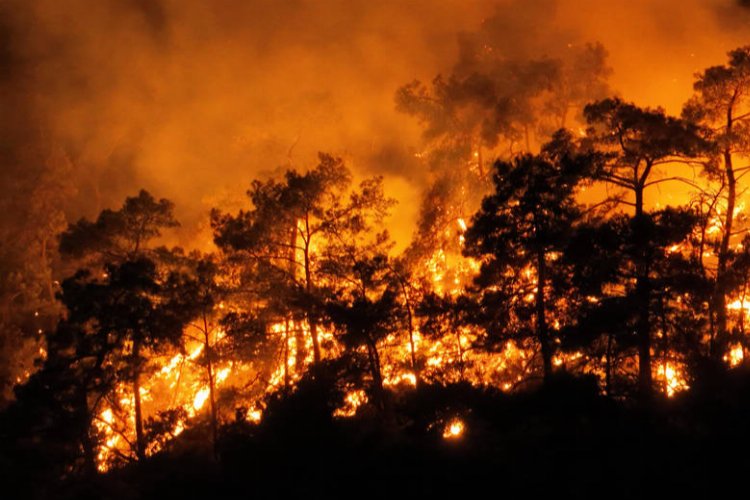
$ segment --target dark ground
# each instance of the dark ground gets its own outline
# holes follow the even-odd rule
[[[91,481],[72,481],[58,485],[26,484],[10,476],[8,490],[19,490],[5,498],[124,499],[147,498],[428,498],[438,498],[593,497],[612,498],[677,497],[685,494],[713,497],[736,486],[743,490],[750,465],[750,372],[743,370],[727,373],[672,400],[659,400],[647,405],[614,401],[598,395],[590,380],[558,379],[552,387],[511,396],[461,386],[426,387],[391,402],[387,417],[366,411],[352,419],[331,419],[325,390],[313,384],[304,385],[295,395],[271,403],[260,427],[236,424],[223,429],[217,461],[206,447],[205,429],[187,430],[169,450],[140,464],[117,470]],[[443,439],[443,422],[459,415],[466,424],[466,433],[457,440]],[[4,472],[13,471],[12,459]]]

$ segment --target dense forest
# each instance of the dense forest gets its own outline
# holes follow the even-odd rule
[[[750,442],[750,373],[746,361],[750,353],[750,227],[745,206],[750,153],[750,46],[740,47],[694,76],[693,93],[679,116],[633,103],[612,88],[607,49],[596,42],[564,47],[556,53],[512,54],[496,43],[495,32],[507,29],[500,15],[488,27],[462,39],[459,59],[449,72],[392,88],[395,109],[421,128],[422,142],[409,160],[430,180],[419,203],[417,226],[409,243],[398,246],[389,229],[402,211],[382,175],[362,175],[341,156],[323,151],[308,165],[289,164],[249,182],[241,208],[216,204],[204,217],[210,241],[177,246],[173,234],[180,226],[174,202],[144,188],[92,217],[68,221],[62,208],[71,168],[62,148],[29,153],[46,165],[30,183],[10,186],[21,195],[2,202],[4,212],[17,214],[16,224],[3,226],[0,295],[0,466],[7,488],[25,498],[123,498],[299,495],[336,497],[361,493],[435,495],[481,491],[499,481],[510,495],[549,492],[641,496],[647,483],[668,491],[714,491],[741,476],[747,460],[730,458]]]

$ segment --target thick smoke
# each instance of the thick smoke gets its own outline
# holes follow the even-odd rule
[[[4,193],[27,194],[46,169],[65,168],[70,193],[61,202],[69,220],[117,205],[141,186],[175,201],[184,227],[180,236],[182,245],[202,245],[195,238],[210,206],[237,203],[251,179],[291,165],[301,168],[311,166],[319,149],[344,156],[360,175],[384,174],[392,194],[401,199],[394,233],[401,240],[409,239],[425,176],[413,156],[421,137],[415,120],[396,112],[393,97],[395,89],[417,77],[425,82],[464,63],[471,40],[479,31],[496,38],[518,57],[554,56],[563,45],[600,41],[609,50],[613,89],[641,104],[662,105],[675,114],[690,93],[694,71],[723,62],[726,50],[750,42],[747,2],[732,0],[633,1],[604,2],[593,0],[519,0],[509,1],[421,0],[372,2],[365,0],[215,1],[171,0],[0,0],[0,129]]]

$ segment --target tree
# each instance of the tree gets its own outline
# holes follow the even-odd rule
[[[604,389],[608,395],[619,395],[629,392],[628,367],[632,349],[640,346],[638,330],[641,320],[641,289],[634,285],[639,269],[633,263],[643,258],[649,270],[648,276],[650,285],[649,305],[655,341],[650,345],[662,362],[665,376],[668,367],[675,368],[693,361],[698,349],[702,330],[705,325],[702,305],[705,301],[707,285],[696,263],[698,259],[681,249],[688,245],[699,219],[691,208],[665,208],[646,214],[637,227],[626,214],[618,213],[611,216],[590,218],[578,225],[561,260],[569,275],[568,302],[573,310],[561,331],[561,347],[567,350],[587,353],[586,363],[595,372],[604,372]],[[635,230],[642,232],[640,245],[633,245]],[[668,395],[675,387],[664,388]]]
[[[85,310],[81,310],[81,319],[92,322],[100,336],[108,336],[110,343],[109,361],[115,366],[117,379],[128,381],[132,387],[134,406],[134,423],[136,436],[135,453],[139,460],[145,458],[147,445],[143,427],[144,421],[142,412],[141,379],[146,367],[146,352],[155,352],[166,346],[178,346],[181,340],[183,329],[190,317],[187,311],[170,302],[164,293],[170,279],[159,275],[156,265],[148,259],[142,258],[135,260],[130,260],[118,265],[108,264],[105,282],[92,281],[84,284],[84,293],[90,295],[90,301]]]
[[[516,336],[534,335],[541,351],[544,380],[549,381],[553,368],[554,341],[547,321],[553,308],[554,299],[561,292],[550,288],[550,267],[564,250],[572,229],[581,216],[581,210],[574,197],[591,164],[586,159],[569,155],[557,156],[549,150],[540,155],[525,155],[517,157],[513,162],[496,162],[493,176],[494,192],[483,199],[481,208],[473,218],[466,233],[465,254],[483,260],[476,283],[485,299],[494,296],[496,292],[504,291],[506,305],[520,321],[517,325]],[[534,327],[529,329],[523,320],[532,315]],[[528,311],[529,303],[533,303],[533,314]],[[504,325],[496,324],[494,328],[504,330]],[[484,307],[493,307],[488,302]]]
[[[147,245],[152,240],[160,236],[163,229],[180,226],[173,214],[174,203],[166,199],[157,200],[145,190],[141,190],[137,196],[127,197],[122,207],[118,210],[104,209],[93,223],[84,217],[68,227],[60,236],[60,252],[65,256],[99,263],[106,262],[117,262],[147,254],[149,250]]]
[[[409,359],[410,367],[414,375],[415,386],[419,386],[421,379],[421,372],[422,368],[421,363],[417,358],[415,337],[416,331],[416,313],[415,309],[419,303],[418,292],[415,288],[415,277],[409,272],[406,260],[402,258],[398,258],[393,260],[388,266],[390,274],[389,274],[392,284],[398,291],[402,304],[404,316],[406,321],[404,325],[408,334],[409,352]]]
[[[592,100],[604,97],[609,89],[606,80],[610,71],[606,63],[607,52],[600,44],[589,44],[568,48],[556,57],[540,56],[518,58],[507,54],[503,45],[491,35],[480,34],[472,47],[465,47],[464,59],[448,77],[436,76],[429,87],[416,80],[400,88],[396,95],[397,109],[414,116],[424,125],[424,135],[437,159],[443,157],[453,163],[461,159],[474,161],[480,178],[485,176],[484,151],[495,150],[501,145],[507,146],[510,156],[519,151],[531,152],[535,145],[559,129],[570,125],[570,111]]]
[[[415,276],[423,277],[424,270],[439,259],[445,263],[440,272],[447,282],[457,282],[456,293],[470,279],[457,268],[471,269],[471,264],[461,257],[460,237],[471,214],[475,212],[489,187],[488,165],[496,158],[511,158],[519,152],[533,152],[559,128],[581,122],[580,109],[584,103],[608,95],[608,79],[607,51],[599,44],[546,44],[549,38],[535,35],[538,19],[527,12],[511,12],[505,8],[484,21],[478,31],[461,34],[458,60],[448,74],[438,75],[430,82],[414,81],[399,88],[396,94],[397,109],[416,118],[423,128],[424,150],[414,154],[429,169],[430,185],[422,200],[417,229],[408,253],[408,259],[414,267]],[[519,45],[508,44],[508,36],[514,36]]]
[[[70,309],[68,317],[60,322],[55,330],[46,335],[45,356],[38,371],[24,384],[16,388],[17,404],[12,408],[24,425],[15,431],[18,438],[29,439],[34,436],[44,444],[44,448],[36,451],[40,454],[50,454],[55,467],[61,467],[54,474],[57,478],[66,474],[82,472],[90,476],[97,472],[96,449],[99,440],[93,424],[104,396],[113,388],[116,378],[112,367],[105,362],[112,348],[108,335],[100,330],[93,329],[87,317],[94,305],[83,284],[87,277],[86,273],[79,273],[62,284],[61,302]]]
[[[735,228],[737,197],[737,184],[744,168],[737,168],[735,162],[738,155],[745,154],[750,146],[750,47],[741,47],[730,52],[728,64],[711,67],[696,75],[694,86],[695,93],[683,108],[683,116],[703,126],[704,137],[715,145],[719,158],[706,162],[706,171],[710,179],[718,181],[724,194],[725,203],[717,254],[717,262],[712,310],[716,320],[715,329],[711,330],[710,352],[715,359],[720,360],[726,354],[729,343],[729,331],[727,323],[728,264],[732,257],[731,242],[738,232]]]
[[[384,411],[386,402],[379,345],[388,335],[397,333],[402,322],[401,314],[403,310],[397,300],[399,291],[393,285],[386,255],[376,254],[361,258],[356,257],[348,267],[347,272],[352,279],[351,286],[338,291],[327,306],[330,317],[344,344],[356,359],[359,348],[364,347],[366,352],[367,364],[371,379],[371,392],[378,408]]]
[[[0,203],[0,211],[8,216],[0,218],[0,407],[3,407],[13,399],[13,386],[26,380],[34,370],[34,360],[43,344],[44,333],[54,329],[61,312],[61,307],[57,300],[60,261],[56,241],[57,236],[67,225],[64,211],[66,202],[74,191],[70,179],[72,165],[68,157],[59,149],[41,144],[39,148],[29,148],[18,158],[11,156],[4,159],[3,172],[0,181],[4,195]]]
[[[18,389],[21,408],[27,408],[30,428],[58,444],[59,449],[70,449],[64,459],[76,471],[81,460],[85,474],[94,474],[97,469],[97,447],[100,439],[95,424],[104,402],[110,399],[117,384],[126,381],[132,385],[135,408],[134,421],[136,440],[133,446],[137,458],[144,459],[147,446],[141,410],[140,378],[144,370],[143,352],[147,349],[154,351],[166,343],[175,344],[179,342],[186,317],[160,294],[163,290],[155,265],[146,258],[117,264],[108,264],[105,278],[83,270],[63,282],[60,298],[67,311],[66,316],[46,338],[46,355],[39,370],[28,383]]]
[[[283,180],[254,181],[248,195],[254,208],[233,216],[216,211],[211,214],[216,244],[225,252],[255,268],[254,286],[269,292],[262,300],[279,303],[272,296],[281,295],[287,297],[287,314],[294,318],[303,315],[308,325],[313,352],[313,363],[318,366],[322,358],[319,331],[327,289],[330,284],[326,280],[332,277],[330,262],[349,257],[344,253],[350,250],[348,243],[361,236],[370,221],[381,222],[392,202],[383,196],[381,177],[363,181],[357,190],[351,190],[351,174],[340,159],[320,153],[317,167],[303,174],[293,170],[286,172]]]
[[[117,378],[129,380],[133,388],[134,408],[134,422],[136,434],[135,452],[139,459],[145,458],[146,446],[141,405],[140,381],[145,360],[143,350],[156,349],[165,343],[175,344],[179,341],[182,325],[186,321],[185,312],[166,305],[162,280],[167,280],[168,273],[162,273],[153,259],[158,255],[148,244],[160,235],[163,229],[179,226],[173,215],[173,203],[165,199],[157,200],[144,189],[136,196],[127,198],[120,210],[103,210],[94,223],[84,218],[70,225],[60,238],[60,253],[84,263],[100,275],[87,274],[87,306],[80,310],[86,312],[85,321],[93,323],[105,335],[115,336],[107,356],[117,358],[121,367]],[[80,307],[75,301],[67,307]]]
[[[700,137],[696,126],[686,121],[667,116],[662,109],[644,109],[616,98],[609,98],[586,106],[584,113],[589,126],[585,143],[603,153],[605,159],[595,174],[596,179],[620,188],[633,198],[626,200],[621,198],[619,202],[633,207],[631,238],[632,262],[635,268],[635,292],[639,317],[636,329],[638,341],[639,365],[639,383],[642,396],[647,397],[652,393],[651,355],[651,296],[654,289],[650,279],[653,262],[649,237],[651,219],[645,210],[644,194],[646,189],[669,179],[655,178],[656,169],[674,162],[681,158],[698,156],[707,145]]]
[[[190,321],[189,325],[201,334],[197,339],[204,347],[198,361],[205,369],[209,392],[211,435],[215,455],[217,452],[219,413],[216,391],[215,370],[219,349],[216,331],[219,321],[226,318],[218,318],[217,307],[227,294],[226,287],[219,284],[220,267],[211,256],[202,256],[196,253],[182,259],[183,265],[180,273],[172,273],[169,280],[165,283],[165,291],[176,308],[180,310],[183,317]]]

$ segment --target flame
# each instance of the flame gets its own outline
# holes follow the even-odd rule
[[[724,356],[724,361],[729,363],[730,367],[735,367],[739,365],[743,362],[744,358],[744,351],[742,345],[737,344],[730,349],[729,353]]]
[[[202,408],[209,396],[210,392],[209,388],[202,388],[195,396],[194,400],[192,405],[194,410],[198,411]]]
[[[250,410],[249,410],[246,417],[247,420],[256,424],[260,422],[262,418],[262,412],[260,409],[254,408]]]
[[[353,390],[346,394],[343,406],[335,410],[334,416],[341,417],[351,417],[355,415],[359,407],[366,403],[368,399],[364,390]]]
[[[226,381],[229,376],[231,372],[231,367],[228,366],[216,372],[216,382],[219,383]]]
[[[458,326],[439,335],[424,336],[418,317],[410,338],[406,332],[392,333],[379,344],[383,385],[393,391],[413,391],[419,379],[434,382],[468,382],[476,386],[493,386],[511,392],[528,379],[528,368],[538,356],[533,341],[507,341],[497,353],[472,348],[482,333],[477,327]],[[233,407],[224,408],[219,419],[238,418],[258,424],[263,417],[263,403],[265,395],[286,387],[294,388],[312,362],[312,341],[308,322],[291,320],[273,323],[269,329],[271,338],[279,347],[275,358],[266,369],[249,362],[215,362],[213,368],[215,390],[236,386],[243,394]],[[159,369],[141,385],[145,416],[153,416],[164,409],[181,408],[187,417],[176,422],[171,430],[172,437],[180,435],[190,424],[192,419],[205,415],[210,393],[205,365],[205,345],[200,342],[188,342],[183,352],[164,356]],[[444,234],[450,243],[432,252],[418,269],[414,287],[416,293],[431,291],[446,298],[460,295],[479,270],[481,262],[461,255],[467,223],[463,217],[456,217]],[[132,415],[134,403],[130,387],[123,383],[115,389],[115,397],[101,408],[94,427],[103,437],[98,456],[99,470],[107,470],[121,456],[133,456],[128,443],[134,441]],[[668,398],[688,388],[681,364],[676,360],[670,360],[655,367],[655,379],[662,384]],[[337,418],[352,418],[369,400],[362,388],[350,388],[345,394],[343,404],[333,412]],[[555,354],[552,364],[559,369],[574,368],[605,378],[600,369],[589,367],[583,352]],[[323,358],[335,358],[345,350],[331,331],[321,326],[319,332]],[[529,291],[521,299],[533,303],[537,282],[533,267],[526,267],[517,271]],[[445,439],[459,439],[466,431],[465,422],[455,417],[444,425],[442,434]],[[734,346],[725,359],[732,367],[743,361],[742,346]],[[730,302],[726,308],[750,315],[750,306],[741,298]],[[217,328],[212,334],[212,343],[220,342],[227,333]],[[247,391],[244,383],[260,379],[253,391]],[[549,318],[552,329],[559,329],[562,323],[556,318]],[[675,245],[667,250],[671,253],[683,251],[683,246]],[[159,445],[149,445],[149,454],[157,452]],[[411,365],[412,348],[419,367]],[[219,310],[235,307],[221,302]],[[235,413],[235,407],[250,408],[241,413]],[[721,229],[718,217],[710,223]],[[596,304],[598,297],[586,297],[589,302]],[[551,260],[559,259],[559,255],[550,255]]]
[[[667,397],[672,397],[677,393],[689,389],[689,386],[680,367],[677,366],[671,362],[666,362],[659,365],[657,373],[657,378],[662,381]]]
[[[460,438],[463,434],[465,430],[465,425],[463,421],[457,418],[453,418],[445,427],[443,433],[443,438],[448,439],[455,439]]]

